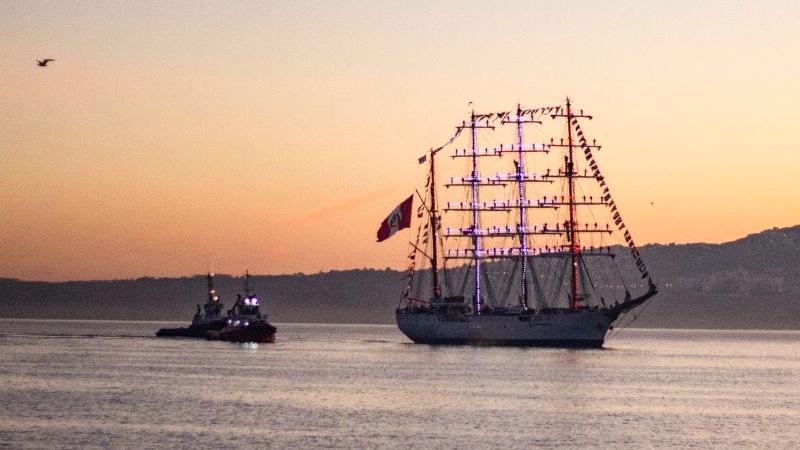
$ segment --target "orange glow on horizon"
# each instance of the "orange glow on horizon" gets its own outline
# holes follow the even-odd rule
[[[799,159],[794,129],[798,119],[800,61],[788,55],[800,53],[800,6],[790,1],[762,5],[716,1],[659,5],[634,2],[543,4],[510,1],[502,4],[465,3],[454,16],[452,5],[417,2],[375,4],[344,1],[340,3],[197,4],[193,2],[122,4],[11,2],[0,5],[0,51],[4,56],[0,105],[0,277],[45,280],[97,279],[187,275],[207,272],[275,274],[369,267],[402,269],[410,233],[406,229],[386,242],[375,243],[375,231],[388,212],[423,183],[427,167],[416,162],[426,149],[443,143],[469,112],[468,101],[484,112],[560,103],[567,94],[596,118],[584,127],[604,147],[596,156],[637,244],[729,241],[763,229],[800,224],[800,187],[795,174]],[[44,69],[34,62],[45,57],[56,59]]]

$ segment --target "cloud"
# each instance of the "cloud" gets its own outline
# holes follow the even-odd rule
[[[383,188],[358,196],[350,198],[338,203],[301,215],[287,219],[286,223],[290,225],[308,225],[338,216],[368,204],[379,198],[383,197],[392,190],[389,188]],[[381,218],[376,215],[376,223],[380,223]]]

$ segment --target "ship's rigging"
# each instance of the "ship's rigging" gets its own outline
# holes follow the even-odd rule
[[[632,297],[629,290],[652,285],[646,266],[622,218],[594,156],[601,146],[587,140],[579,121],[593,118],[574,108],[568,97],[564,105],[527,109],[518,104],[516,111],[482,114],[471,113],[444,145],[430,150],[419,162],[428,162],[428,175],[417,213],[417,234],[410,247],[407,283],[400,301],[423,308],[447,298],[471,296],[472,314],[505,309],[531,311],[558,308],[580,309],[627,301]],[[467,162],[463,175],[447,178],[441,185],[446,191],[441,193],[436,179],[443,150],[451,152],[445,163]],[[538,142],[526,138],[560,130],[563,136],[546,138]],[[512,144],[502,133],[504,129],[514,131]],[[616,258],[627,245],[631,258]],[[458,148],[459,138],[466,138],[465,146]]]

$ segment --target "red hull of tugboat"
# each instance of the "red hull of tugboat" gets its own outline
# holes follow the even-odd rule
[[[246,343],[250,342],[257,343],[275,343],[275,338],[276,328],[268,323],[262,323],[260,324],[253,324],[249,326],[227,326],[217,332],[209,332],[209,339],[225,341]]]

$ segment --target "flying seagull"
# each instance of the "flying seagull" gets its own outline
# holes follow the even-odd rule
[[[37,65],[41,67],[46,67],[50,61],[56,61],[53,59],[45,59],[41,60],[37,60]]]

